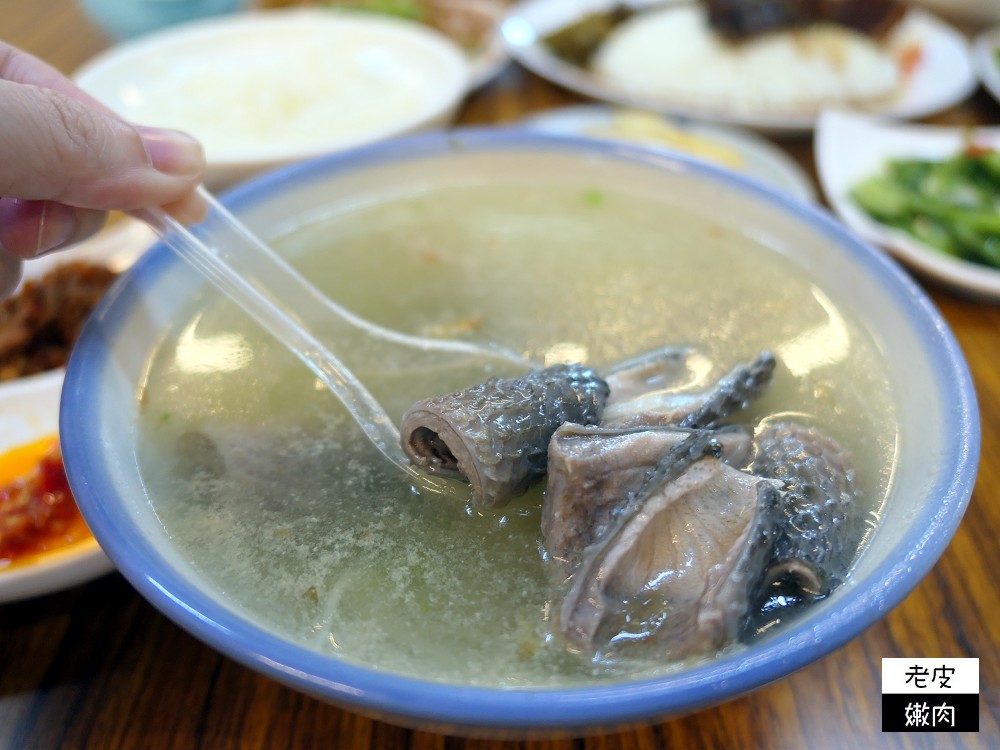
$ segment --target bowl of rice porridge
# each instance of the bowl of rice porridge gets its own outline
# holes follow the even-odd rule
[[[206,181],[216,188],[267,168],[416,131],[447,125],[469,87],[469,60],[461,48],[448,37],[420,23],[387,16],[317,8],[255,11],[180,24],[110,48],[84,64],[73,76],[80,87],[130,121],[175,128],[191,133],[204,144],[207,162]]]

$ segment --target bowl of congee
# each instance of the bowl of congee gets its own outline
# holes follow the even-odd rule
[[[931,568],[954,534],[972,492],[979,452],[978,412],[967,366],[946,324],[921,290],[896,265],[819,211],[744,178],[694,160],[622,145],[496,129],[471,129],[409,137],[292,166],[238,186],[222,199],[309,283],[352,316],[318,326],[317,335],[370,395],[392,444],[378,448],[317,374],[165,246],[156,246],[122,277],[88,321],[69,364],[60,412],[64,457],[74,495],[105,552],[141,594],[186,630],[222,653],[287,685],[343,707],[400,724],[461,734],[579,734],[675,716],[721,702],[783,677],[840,647],[896,606]]]

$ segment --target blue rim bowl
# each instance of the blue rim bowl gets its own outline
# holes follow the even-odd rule
[[[367,168],[458,152],[552,151],[643,165],[672,174],[671,178],[709,185],[787,221],[834,250],[833,264],[847,267],[845,286],[853,292],[888,357],[906,341],[906,378],[918,378],[927,394],[915,408],[937,433],[926,454],[933,473],[917,482],[917,503],[884,520],[871,545],[883,531],[892,538],[851,585],[840,588],[823,614],[796,622],[741,651],[658,678],[566,689],[492,689],[427,681],[381,671],[317,653],[250,622],[192,583],[145,533],[126,503],[128,493],[142,492],[130,442],[138,397],[134,375],[153,344],[129,334],[135,318],[162,313],[143,302],[169,270],[182,263],[165,245],[154,246],[113,288],[88,321],[68,365],[61,406],[60,434],[72,489],[90,528],[118,569],[146,599],[194,636],[237,661],[305,693],[374,717],[412,726],[462,734],[512,734],[583,733],[676,716],[725,701],[790,674],[853,639],[899,604],[936,562],[955,533],[971,494],[978,464],[980,434],[975,394],[967,365],[947,325],[922,290],[892,260],[855,237],[820,210],[781,195],[753,181],[697,161],[631,147],[509,130],[471,129],[409,137],[284,168],[239,186],[223,198],[232,211],[247,218],[273,197],[308,182],[363,173]],[[895,320],[896,329],[878,331],[884,320]]]

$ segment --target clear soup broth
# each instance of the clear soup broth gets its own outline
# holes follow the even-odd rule
[[[419,678],[478,685],[520,687],[583,684],[657,674],[683,666],[641,660],[598,662],[570,650],[549,632],[552,593],[541,549],[540,516],[544,482],[511,505],[494,512],[415,490],[370,446],[333,397],[296,360],[226,301],[206,290],[153,350],[143,388],[138,458],[148,494],[170,542],[223,601],[261,625],[319,652]],[[498,342],[540,361],[554,351],[572,351],[597,368],[670,343],[697,345],[706,377],[719,374],[767,349],[778,355],[779,367],[768,393],[738,418],[752,425],[771,414],[798,414],[828,431],[853,452],[872,525],[888,489],[896,438],[893,403],[879,353],[864,326],[789,258],[715,219],[625,184],[590,186],[552,173],[544,179],[417,186],[380,200],[341,202],[271,241],[322,290],[358,314],[404,332]],[[397,420],[413,401],[503,374],[457,362],[422,362],[367,352],[362,342],[331,330],[344,356]]]

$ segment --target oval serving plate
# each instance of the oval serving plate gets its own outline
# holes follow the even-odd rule
[[[501,26],[505,41],[512,57],[530,70],[554,83],[588,97],[623,105],[648,109],[682,117],[743,126],[778,135],[810,132],[816,124],[816,117],[773,114],[763,110],[751,113],[709,108],[669,99],[637,98],[604,83],[593,73],[559,59],[546,48],[541,39],[589,13],[608,9],[616,4],[616,0],[523,0],[511,9]],[[925,117],[966,99],[978,84],[970,59],[969,43],[960,32],[931,14],[912,8],[892,33],[890,45],[896,51],[919,43],[920,57],[898,94],[891,102],[872,109],[877,113],[905,119]],[[662,0],[640,0],[634,6],[663,5]]]

